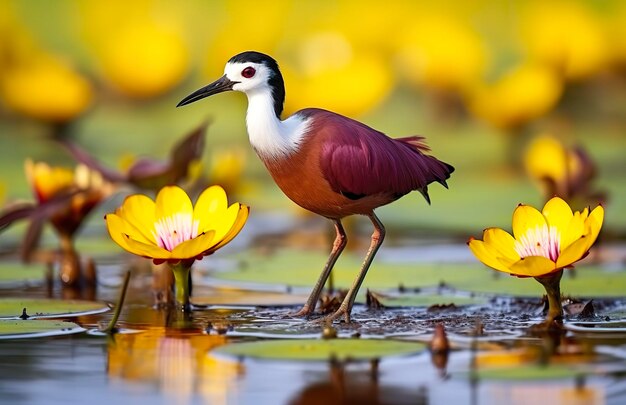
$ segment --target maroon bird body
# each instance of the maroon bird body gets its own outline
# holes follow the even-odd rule
[[[277,159],[260,156],[276,183],[289,198],[301,207],[330,219],[338,219],[355,214],[368,215],[376,208],[390,203],[416,189],[427,197],[427,185],[434,181],[444,183],[449,176],[450,166],[423,152],[429,151],[421,137],[413,137],[393,139],[359,122],[329,111],[310,108],[295,113],[311,121],[308,131],[311,135],[304,138],[298,151],[287,157]]]
[[[328,318],[334,320],[344,316],[348,322],[355,298],[370,265],[385,236],[384,227],[373,210],[391,202],[416,189],[429,201],[427,186],[435,181],[447,187],[446,181],[454,170],[452,166],[426,154],[429,150],[420,136],[393,139],[357,121],[326,110],[310,108],[299,111],[284,120],[280,120],[285,94],[283,79],[276,61],[269,56],[256,52],[245,52],[232,57],[227,64],[223,77],[189,95],[177,105],[182,106],[214,94],[230,90],[245,92],[248,97],[247,128],[251,144],[281,190],[299,206],[332,220],[336,231],[336,237],[328,260],[306,303],[297,315],[308,315],[313,312],[323,287],[338,257],[346,246],[347,238],[341,222],[342,217],[357,214],[368,216],[374,227],[370,247],[360,271],[339,309]]]

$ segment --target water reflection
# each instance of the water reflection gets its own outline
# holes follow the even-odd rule
[[[110,377],[139,382],[147,382],[153,384],[169,399],[167,403],[187,403],[198,395],[212,404],[228,403],[229,393],[234,392],[238,377],[245,371],[240,363],[216,359],[208,355],[211,349],[227,343],[228,338],[221,335],[198,334],[197,330],[157,327],[153,327],[139,333],[114,335],[107,346],[107,373]]]
[[[487,400],[480,403],[501,404],[505,403],[514,405],[533,404],[544,403],[554,405],[596,405],[605,404],[605,394],[602,387],[576,387],[570,381],[558,383],[552,382],[517,384],[492,384],[486,389],[483,398]]]

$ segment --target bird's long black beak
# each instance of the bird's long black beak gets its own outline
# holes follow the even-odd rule
[[[209,96],[223,92],[232,90],[234,84],[239,83],[235,81],[232,81],[225,75],[220,78],[214,82],[204,87],[197,90],[191,94],[187,96],[177,104],[177,108],[194,102]]]

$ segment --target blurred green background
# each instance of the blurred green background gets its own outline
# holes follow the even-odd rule
[[[231,182],[230,197],[252,206],[254,213],[269,210],[301,215],[299,209],[281,194],[248,144],[245,123],[246,100],[242,94],[222,94],[178,110],[175,106],[185,95],[221,76],[226,60],[244,50],[257,50],[276,57],[284,74],[287,88],[286,115],[304,107],[321,107],[351,116],[394,137],[417,134],[426,136],[434,155],[456,167],[448,191],[434,184],[430,191],[433,206],[427,206],[418,192],[378,211],[387,226],[409,230],[477,236],[487,226],[509,227],[513,208],[522,201],[539,207],[548,196],[527,156],[528,146],[537,136],[550,135],[565,149],[580,145],[595,165],[595,177],[584,178],[584,193],[574,196],[578,204],[597,205],[599,193],[606,196],[607,217],[604,232],[623,237],[626,225],[626,1],[458,1],[444,2],[410,1],[148,1],[0,1],[0,199],[4,205],[33,197],[23,170],[26,157],[73,168],[73,160],[50,136],[61,127],[75,142],[112,168],[122,168],[139,155],[166,158],[172,145],[203,122],[210,121],[202,169],[212,182]],[[545,151],[533,161],[546,164],[545,172],[558,173],[559,158]],[[96,214],[90,221],[102,221]]]

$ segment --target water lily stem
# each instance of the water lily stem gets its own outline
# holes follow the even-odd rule
[[[115,326],[119,318],[125,299],[126,293],[128,286],[131,274],[128,270],[125,276],[120,295],[118,302],[115,308],[115,311],[111,320],[106,328],[101,331],[107,333],[112,333],[116,330]]]
[[[547,276],[541,277],[535,277],[536,280],[544,286],[548,299],[548,312],[546,318],[546,323],[551,324],[555,321],[561,323],[563,318],[563,312],[560,288],[560,281],[564,270],[559,270],[559,271]]]
[[[171,265],[175,280],[175,291],[177,304],[182,312],[191,312],[190,297],[190,283],[189,276],[192,262],[179,261],[179,263]]]
[[[60,275],[63,285],[68,286],[78,286],[81,280],[81,275],[80,260],[78,254],[75,249],[72,235],[63,233],[59,234],[61,256],[60,261]]]

